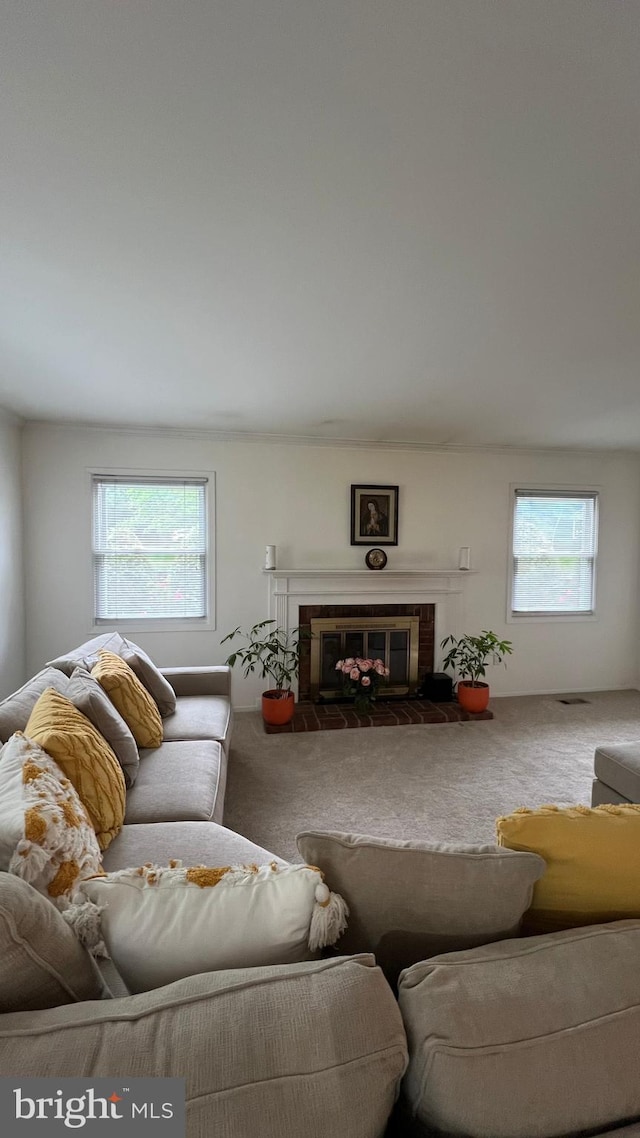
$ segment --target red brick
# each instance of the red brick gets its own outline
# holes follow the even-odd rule
[[[456,702],[437,704],[430,701],[417,699],[413,700],[393,700],[379,702],[370,714],[359,714],[350,704],[327,704],[317,705],[302,701],[297,705],[293,720],[288,724],[281,726],[265,725],[265,731],[270,734],[327,730],[352,729],[364,726],[394,726],[410,723],[427,724],[450,722],[463,722],[493,719],[493,713],[489,710],[475,714],[468,713]]]

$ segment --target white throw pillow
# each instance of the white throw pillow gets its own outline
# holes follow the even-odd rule
[[[65,908],[73,898],[81,879],[101,873],[101,855],[96,836],[83,805],[73,785],[54,761],[40,746],[17,731],[0,750],[0,869],[17,875],[55,902],[59,908]]]
[[[222,969],[292,963],[308,959],[316,950],[334,942],[346,926],[347,907],[341,898],[329,891],[319,870],[309,866],[280,864],[184,868],[174,860],[166,869],[151,865],[123,870],[83,883],[82,890],[86,898],[101,909],[102,937],[119,972],[131,992],[147,991],[187,976]]]

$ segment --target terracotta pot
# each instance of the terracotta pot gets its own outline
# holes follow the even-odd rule
[[[270,725],[275,726],[285,725],[290,722],[293,717],[295,706],[295,696],[290,690],[272,689],[262,693],[262,713],[264,721]]]
[[[474,685],[469,681],[459,681],[457,687],[457,693],[458,701],[463,708],[469,712],[476,713],[486,710],[489,702],[490,693],[489,684],[479,681]]]

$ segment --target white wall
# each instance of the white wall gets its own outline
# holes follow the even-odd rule
[[[22,523],[21,466],[21,427],[0,409],[0,699],[14,690],[25,680],[25,658]]]
[[[279,567],[363,567],[364,548],[349,546],[350,483],[392,483],[400,486],[400,545],[388,550],[390,568],[439,568],[456,566],[458,546],[471,545],[474,573],[465,578],[463,632],[491,628],[514,641],[515,650],[507,669],[492,669],[489,677],[494,695],[635,687],[637,682],[638,576],[640,531],[640,459],[634,456],[472,451],[457,452],[315,446],[228,441],[205,435],[58,427],[36,424],[25,427],[27,666],[33,672],[48,658],[92,635],[88,471],[93,467],[190,470],[215,469],[217,502],[216,631],[157,632],[131,634],[160,665],[222,662],[227,652],[219,641],[230,629],[267,617],[268,581],[261,571],[266,543],[277,545]],[[513,481],[529,487],[552,483],[597,486],[601,489],[597,621],[506,624],[506,591],[509,488]],[[238,672],[234,679],[234,702],[239,706],[251,705],[263,684],[245,684]]]

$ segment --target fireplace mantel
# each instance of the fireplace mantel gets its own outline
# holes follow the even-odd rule
[[[290,631],[299,624],[300,605],[327,604],[340,605],[412,603],[417,604],[434,604],[435,610],[436,670],[442,665],[437,653],[442,638],[450,633],[460,636],[462,629],[464,583],[474,571],[455,569],[386,569],[378,571],[365,569],[288,568],[263,571],[269,579],[269,616],[277,622],[278,626]]]
[[[278,579],[287,579],[293,577],[308,578],[312,577],[333,578],[345,577],[350,578],[359,578],[366,580],[385,578],[418,579],[425,577],[455,577],[463,578],[473,574],[474,570],[446,569],[423,569],[419,570],[407,569],[388,569],[380,570],[309,568],[303,569],[285,569],[263,570],[266,576]]]

